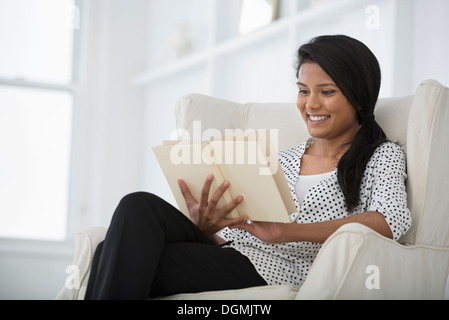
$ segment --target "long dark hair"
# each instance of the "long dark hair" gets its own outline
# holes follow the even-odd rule
[[[296,76],[301,66],[304,62],[315,62],[329,75],[351,104],[357,111],[360,127],[351,143],[349,148],[340,159],[337,166],[338,181],[345,197],[346,207],[349,212],[360,203],[360,184],[368,162],[377,147],[388,140],[384,132],[374,119],[374,109],[378,98],[381,82],[381,73],[378,60],[366,45],[356,39],[343,35],[328,35],[316,37],[299,48],[297,54]]]

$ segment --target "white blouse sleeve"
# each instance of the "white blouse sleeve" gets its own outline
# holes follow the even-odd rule
[[[393,234],[393,238],[397,240],[407,232],[411,225],[411,215],[407,205],[407,197],[405,181],[407,177],[406,172],[406,159],[405,154],[401,147],[393,143],[385,143],[378,147],[375,152],[376,157],[373,157],[374,163],[371,163],[372,173],[374,179],[371,188],[371,200],[368,206],[368,211],[375,211],[383,214]]]

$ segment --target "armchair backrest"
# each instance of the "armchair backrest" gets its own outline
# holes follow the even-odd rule
[[[406,236],[407,241],[423,244],[445,247],[449,247],[449,197],[447,193],[449,189],[449,174],[446,167],[449,163],[449,89],[434,80],[426,80],[418,87],[408,116],[407,137],[407,164],[408,178],[407,182],[408,204],[412,214],[413,221],[411,229]]]
[[[408,177],[407,181],[408,205],[412,213],[413,224],[411,229],[399,242],[404,243],[417,243],[449,247],[449,212],[449,196],[445,196],[445,191],[449,189],[449,175],[443,166],[449,162],[449,89],[433,80],[426,80],[418,88],[415,95],[404,97],[379,99],[375,111],[376,119],[391,140],[401,145],[407,153],[407,163]],[[181,98],[176,105],[176,128],[187,130],[192,137],[200,124],[202,133],[207,129],[218,129],[223,136],[227,130],[245,129],[278,129],[278,149],[285,149],[295,146],[309,138],[306,126],[297,108],[295,103],[252,103],[242,104],[199,94],[190,94]],[[201,121],[194,127],[194,121]]]

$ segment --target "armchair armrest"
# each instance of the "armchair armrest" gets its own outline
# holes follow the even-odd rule
[[[73,272],[73,281],[68,285],[66,282],[55,299],[59,300],[83,300],[86,291],[92,262],[96,247],[105,237],[108,228],[98,227],[93,227],[75,234],[75,249],[74,258],[71,271]]]
[[[324,243],[314,263],[306,280],[297,295],[296,299],[439,299],[443,297],[448,274],[449,256],[449,248],[422,245],[404,246],[395,241],[384,237],[366,226],[356,223],[351,223],[341,227]]]

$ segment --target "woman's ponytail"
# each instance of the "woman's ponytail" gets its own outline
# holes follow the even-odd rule
[[[360,190],[361,182],[368,162],[376,148],[381,144],[387,141],[387,137],[382,129],[375,120],[373,115],[370,115],[364,119],[349,148],[341,158],[338,164],[337,176],[339,184],[345,197],[346,206],[349,211],[359,204]]]

